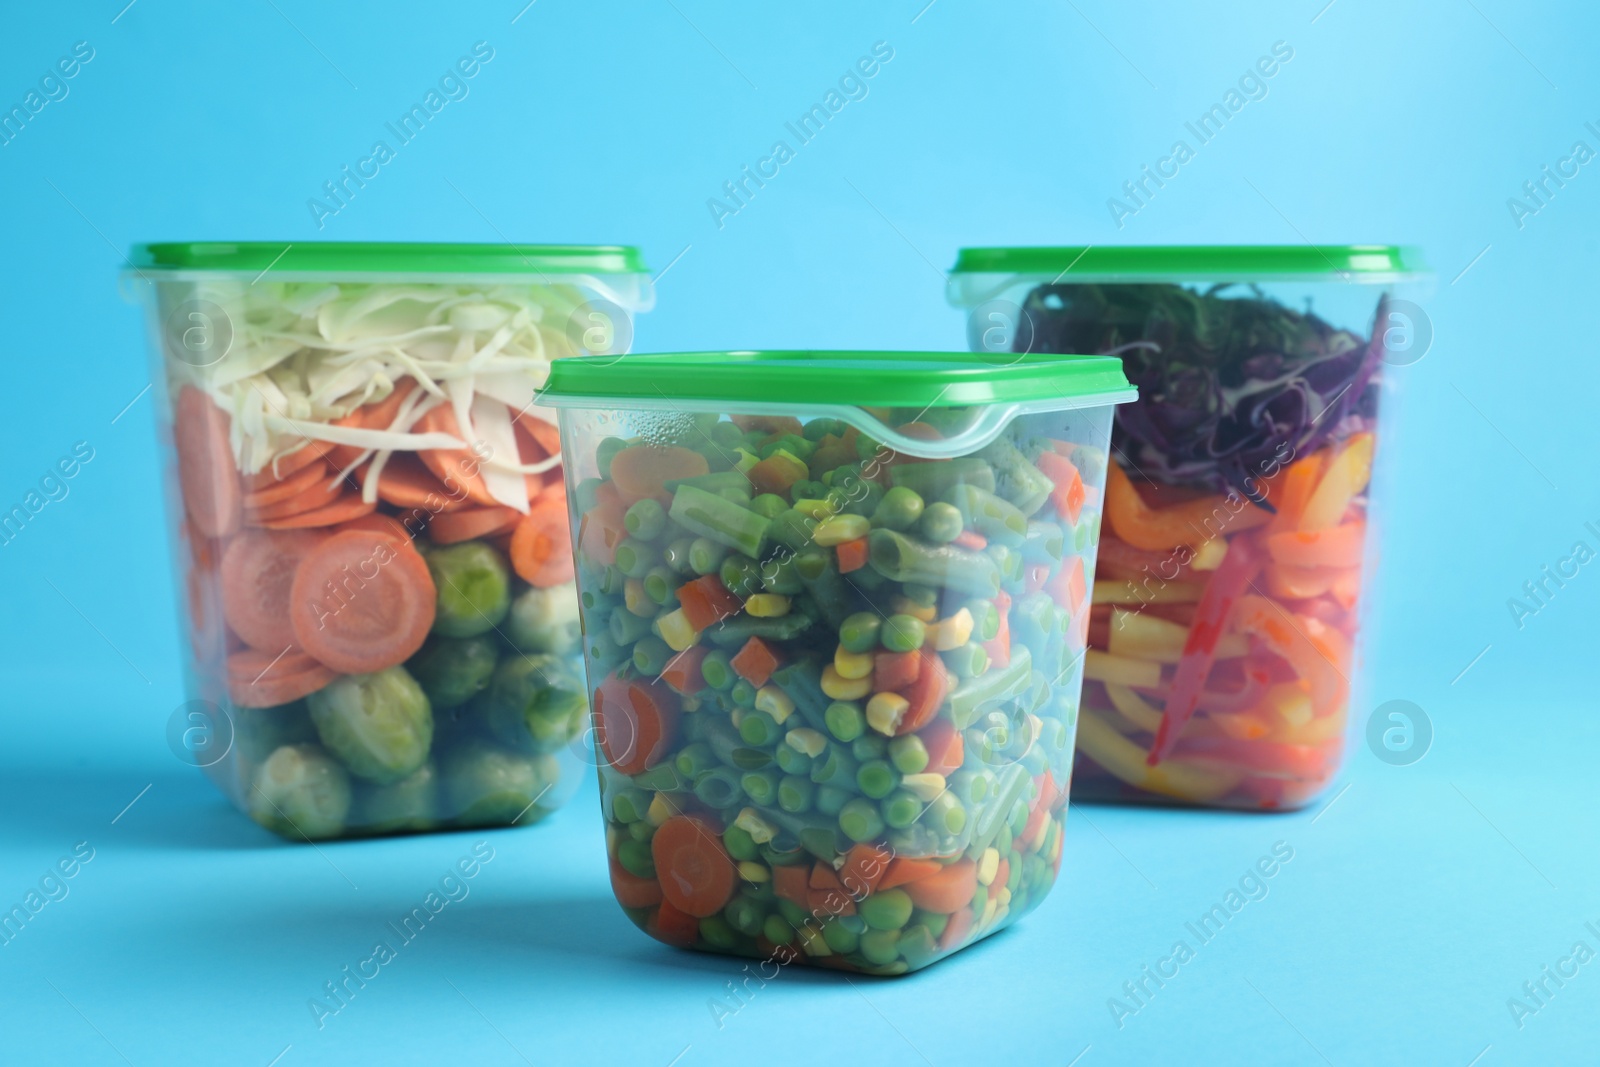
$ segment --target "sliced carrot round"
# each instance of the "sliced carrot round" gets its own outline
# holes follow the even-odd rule
[[[301,561],[291,589],[289,614],[299,644],[320,662],[343,673],[369,673],[403,662],[420,648],[434,624],[437,592],[426,562],[391,535],[367,530],[351,530],[331,535]]]
[[[229,417],[197,388],[184,385],[175,404],[173,430],[180,486],[185,507],[198,529],[208,537],[228,536],[238,529],[241,519],[242,493],[229,442]]]
[[[322,482],[330,481],[330,475],[325,464],[319,462],[302,468],[263,488],[246,492],[243,499],[244,506],[247,511],[264,508],[295,497]]]
[[[513,508],[500,506],[483,508],[471,508],[437,516],[429,523],[428,534],[431,540],[438,544],[450,544],[477,539],[513,530],[519,523],[522,515]]]
[[[491,494],[480,470],[481,462],[468,448],[456,449],[423,449],[417,454],[423,463],[445,485],[447,490],[458,496],[464,492],[468,498],[480,504],[493,506],[499,503]],[[451,405],[443,404],[428,411],[417,423],[417,431],[446,433],[459,439],[465,437]]]
[[[698,917],[710,916],[722,908],[732,896],[736,882],[735,866],[717,834],[707,823],[692,814],[669,817],[656,831],[651,842],[651,852],[664,899],[685,914]]]
[[[322,459],[323,452],[319,442],[310,442],[290,453],[276,458],[256,473],[243,476],[242,487],[246,493],[256,492],[270,487]]]
[[[545,493],[531,504],[528,514],[520,517],[512,534],[510,556],[514,570],[524,581],[541,588],[562,584],[573,580],[575,572],[565,494]]]
[[[379,476],[378,495],[383,501],[397,507],[425,509],[435,513],[449,512],[472,506],[470,501],[459,491],[453,496],[440,480],[412,453],[397,453],[390,456]]]
[[[592,704],[596,737],[603,755],[611,766],[622,774],[638,774],[659,762],[675,739],[680,710],[677,695],[663,683],[623,680],[611,674],[597,687]]]
[[[322,476],[306,487],[291,496],[268,503],[244,508],[244,519],[247,524],[258,524],[265,521],[279,519],[325,507],[339,498],[342,485],[329,476]]]
[[[700,453],[680,446],[644,443],[627,447],[616,453],[610,465],[610,478],[619,492],[624,505],[628,506],[647,496],[656,498],[664,503],[670,502],[672,495],[663,488],[666,481],[703,475],[709,472],[708,462]]]
[[[394,423],[402,403],[417,385],[412,378],[404,378],[397,382],[389,395],[382,400],[365,404],[346,415],[333,421],[332,425],[349,428],[366,429],[387,429]],[[341,470],[353,463],[367,450],[360,446],[328,443],[324,442],[323,446],[329,464],[336,470]]]
[[[516,425],[525,430],[534,440],[545,454],[543,458],[562,454],[559,431],[556,425],[527,411],[516,414]]]
[[[319,663],[296,647],[275,655],[251,648],[230,654],[227,661],[227,686],[231,702],[242,707],[268,707],[292,702],[319,690],[338,677],[338,673]]]
[[[347,492],[326,506],[279,519],[261,521],[258,525],[275,530],[303,529],[336,525],[373,513],[376,509],[376,504],[363,501],[359,493]]]
[[[303,531],[284,531],[246,530],[231,541],[223,556],[221,566],[223,616],[231,629],[250,646],[275,654],[294,642],[295,637],[288,613],[290,591],[299,562],[323,539],[322,534]]]
[[[340,524],[336,533],[348,530],[363,530],[388,534],[412,548],[416,548],[413,535],[400,520],[391,515],[375,512]]]

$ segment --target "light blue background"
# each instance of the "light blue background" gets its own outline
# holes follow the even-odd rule
[[[10,6],[0,36],[0,100],[9,108],[80,39],[96,56],[1,154],[9,416],[0,422],[0,500],[7,508],[80,439],[96,458],[0,555],[4,741],[0,748],[0,903],[9,908],[74,842],[90,841],[96,857],[0,956],[0,1062],[293,1064],[375,1062],[711,1064],[873,1062],[1495,1064],[1593,1061],[1600,962],[1589,964],[1519,1031],[1505,1002],[1600,924],[1595,646],[1600,564],[1591,564],[1519,631],[1505,602],[1597,525],[1594,327],[1600,164],[1590,163],[1519,229],[1506,202],[1600,123],[1593,5],[1489,0],[1184,3],[1007,0],[771,5],[690,0],[542,0],[479,4],[101,1]],[[1382,241],[1423,245],[1437,270],[1431,354],[1403,372],[1406,424],[1395,445],[1371,695],[1421,704],[1437,732],[1426,759],[1399,769],[1355,750],[1345,791],[1329,809],[1275,818],[1073,807],[1061,884],[1019,927],[916,978],[882,983],[790,971],[718,1028],[708,1007],[740,965],[654,946],[610,903],[591,786],[543,829],[482,835],[497,852],[472,889],[319,1033],[305,1000],[361,956],[478,836],[284,847],[236,815],[163,745],[162,724],[178,701],[176,630],[149,394],[141,321],[116,293],[122,249],[141,239],[316,238],[636,242],[659,271],[659,308],[638,323],[638,349],[801,346],[962,348],[962,318],[943,304],[943,272],[962,243]],[[496,53],[470,87],[319,233],[304,203],[480,39]],[[1220,936],[1119,1031],[1105,1005],[1278,840],[1296,856]],[[1280,39],[1295,58],[1121,231],[1104,203]],[[895,50],[869,88],[720,229],[705,204],[879,40]]]

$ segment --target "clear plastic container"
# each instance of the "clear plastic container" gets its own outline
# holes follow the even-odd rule
[[[1432,333],[1422,309],[1408,300],[1427,279],[1414,252],[1386,246],[1095,247],[1091,248],[983,248],[962,250],[947,289],[951,303],[968,311],[970,346],[984,352],[1084,351],[1120,354],[1140,399],[1117,410],[1086,664],[1074,800],[1178,802],[1245,809],[1294,809],[1327,790],[1342,764],[1355,669],[1364,558],[1370,546],[1370,482],[1395,369],[1425,355]]]
[[[1025,355],[992,361],[963,354],[744,352],[631,357],[625,368],[586,358],[556,366],[545,400],[560,409],[612,886],[627,915],[657,940],[705,950],[885,975],[912,971],[1006,926],[1038,904],[1053,883],[1059,862],[1098,514],[1112,405],[1133,398],[1115,359]]]
[[[194,243],[138,245],[126,277],[147,308],[183,613],[187,620],[186,703],[173,713],[168,736],[175,755],[204,769],[237,805],[263,826],[295,840],[534,822],[571,795],[587,707],[554,415],[532,404],[554,358],[623,351],[631,339],[631,315],[652,303],[650,282],[633,248],[441,244]]]

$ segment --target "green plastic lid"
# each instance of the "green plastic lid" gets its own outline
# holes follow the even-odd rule
[[[953,274],[997,273],[1066,276],[1088,280],[1150,279],[1179,281],[1187,279],[1257,280],[1320,277],[1350,281],[1384,281],[1427,273],[1418,251],[1390,245],[1301,245],[1206,245],[981,247],[960,249]]]
[[[631,246],[389,242],[255,242],[165,242],[134,245],[128,258],[136,269],[182,271],[272,273],[495,274],[611,274],[644,273],[646,269],[639,251]]]
[[[568,358],[554,361],[542,400],[554,406],[615,407],[705,406],[709,404],[904,407],[954,407],[983,404],[1069,407],[1126,402],[1136,397],[1116,357],[1038,353],[985,355],[980,353],[842,351],[737,351]]]

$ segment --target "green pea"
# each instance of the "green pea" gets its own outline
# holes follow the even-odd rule
[[[923,803],[913,794],[904,790],[897,790],[883,800],[880,809],[887,825],[894,829],[905,829],[917,821],[923,810]]]
[[[881,639],[884,648],[892,652],[911,652],[921,647],[926,637],[926,626],[923,621],[911,615],[896,614],[890,616],[882,628]]]
[[[733,671],[728,655],[720,650],[714,650],[707,653],[701,663],[701,673],[706,684],[717,690],[726,690],[735,684],[736,676]]]
[[[898,945],[900,934],[898,929],[885,930],[871,929],[859,937],[859,952],[869,963],[881,966],[892,964],[898,960],[899,952]]]
[[[922,739],[913,733],[891,739],[888,744],[888,753],[891,763],[903,774],[916,774],[921,772],[927,767],[930,758]]]
[[[744,773],[740,781],[741,788],[753,803],[762,806],[771,806],[776,798],[779,780],[779,775],[771,769]]]
[[[911,897],[902,889],[895,888],[871,893],[860,901],[857,908],[858,913],[870,929],[883,931],[898,930],[906,925],[910,918],[914,907]]]
[[[898,486],[889,489],[878,503],[871,517],[873,525],[898,530],[905,530],[917,524],[924,514],[925,506],[923,498],[911,488]]]
[[[874,759],[862,764],[857,774],[857,784],[863,794],[874,799],[881,799],[888,796],[899,784],[899,777],[889,763],[880,759]]]
[[[862,762],[885,759],[887,752],[887,739],[881,735],[874,732],[864,734],[851,744],[850,750],[853,757]]]
[[[430,702],[416,680],[400,665],[369,674],[342,676],[306,699],[310,716],[323,745],[356,777],[379,784],[394,783],[414,773],[427,759],[432,742],[434,725]]]
[[[629,446],[629,442],[621,438],[610,436],[601,440],[596,447],[596,459],[601,478],[609,479],[611,462],[615,455]]]
[[[884,824],[877,804],[870,800],[860,797],[856,797],[845,803],[839,813],[840,830],[854,842],[861,843],[877,837],[884,831]]]
[[[495,549],[479,540],[430,549],[425,558],[436,588],[436,608],[433,632],[448,637],[470,637],[490,632],[505,618],[510,608],[510,571],[505,561]]]
[[[650,846],[628,838],[619,844],[617,858],[620,865],[632,875],[642,878],[654,878],[656,873]]]
[[[814,793],[814,785],[809,779],[793,775],[787,775],[780,780],[777,795],[778,806],[785,811],[795,814],[805,812],[811,807]]]
[[[789,508],[789,504],[780,496],[769,493],[763,493],[753,498],[750,503],[750,509],[765,518],[770,520]]]
[[[923,821],[937,830],[949,835],[956,835],[961,833],[968,821],[968,812],[959,798],[947,790],[930,802],[923,814]]]
[[[959,509],[948,503],[940,501],[926,506],[920,519],[919,528],[923,536],[929,540],[938,543],[948,543],[959,537],[964,527],[964,521]]]
[[[624,516],[624,525],[631,536],[643,541],[650,541],[658,537],[665,527],[667,519],[666,512],[660,503],[652,497],[646,497],[637,501],[629,507]]]
[[[735,929],[748,936],[754,936],[760,932],[766,916],[766,910],[761,903],[746,893],[742,893],[729,902],[723,912],[724,917]]]
[[[764,922],[762,929],[763,936],[774,945],[787,945],[792,941],[795,935],[795,928],[782,915],[769,915]]]
[[[722,835],[723,844],[731,857],[738,861],[749,861],[754,859],[758,853],[757,846],[750,834],[741,827],[734,825],[729,825]]]
[[[632,823],[645,819],[651,798],[649,794],[641,790],[629,788],[621,790],[612,797],[612,814],[615,821],[623,823]]]
[[[876,612],[867,611],[853,614],[845,618],[839,628],[840,642],[849,652],[862,653],[873,651],[878,647],[882,620]]]
[[[828,816],[837,816],[848,801],[852,798],[853,794],[847,790],[831,785],[820,785],[815,792],[813,802],[817,811]]]
[[[405,667],[415,679],[435,711],[443,711],[461,706],[488,686],[498,660],[498,648],[492,637],[479,636],[459,639],[430,638],[421,650],[405,663]]]
[[[849,743],[860,737],[865,730],[865,720],[863,712],[857,704],[845,702],[834,702],[824,711],[824,722],[832,736],[842,742]]]
[[[848,954],[856,951],[859,943],[859,935],[850,930],[838,921],[832,921],[823,926],[823,937],[825,942],[832,951],[839,954]]]
[[[805,588],[797,567],[796,558],[793,554],[782,554],[761,564],[761,578],[764,589],[769,592],[785,595],[794,595],[802,592]]]
[[[776,722],[768,713],[758,710],[753,710],[744,715],[738,728],[740,736],[747,744],[758,747],[764,747],[774,743],[782,734]]]
[[[718,572],[722,584],[733,594],[740,597],[747,597],[761,590],[761,565],[750,557],[739,554],[731,554],[723,560]]]
[[[647,634],[639,639],[634,646],[633,661],[636,669],[643,675],[650,677],[658,676],[674,654],[664,640],[652,634]]]
[[[312,744],[285,745],[274,751],[256,771],[248,803],[250,816],[260,824],[286,837],[318,839],[336,837],[344,831],[352,802],[351,783],[346,771],[319,746]]]

